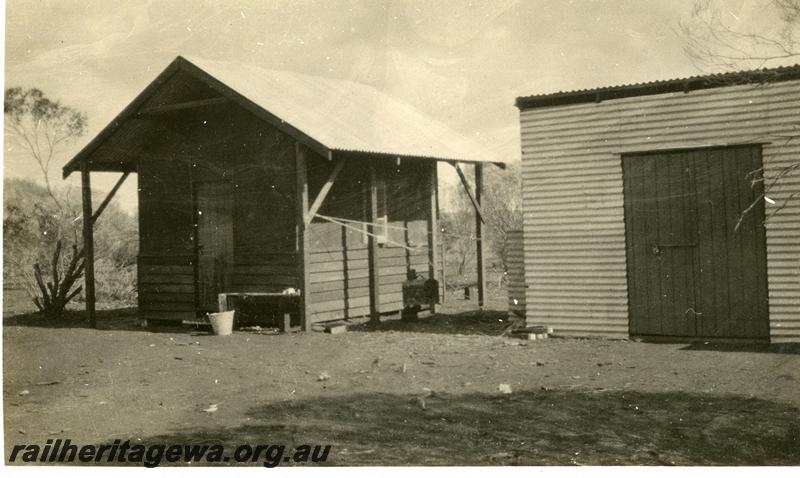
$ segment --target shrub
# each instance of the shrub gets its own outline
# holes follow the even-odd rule
[[[84,267],[83,251],[79,252],[76,246],[72,245],[72,256],[67,261],[66,267],[62,264],[61,255],[62,243],[59,239],[56,244],[51,263],[51,278],[46,282],[39,262],[33,265],[34,275],[39,292],[34,296],[33,301],[39,310],[46,318],[51,320],[60,318],[67,303],[82,290],[82,285],[73,289],[75,282],[82,276]]]

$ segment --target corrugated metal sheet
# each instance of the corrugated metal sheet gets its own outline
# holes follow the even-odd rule
[[[509,310],[521,316],[525,316],[525,294],[524,259],[523,230],[513,230],[507,232],[508,269],[507,284],[509,305]]]
[[[195,57],[186,57],[188,61],[237,92],[332,150],[377,153],[486,162],[493,159],[477,143],[413,108],[367,85],[344,80],[312,76],[293,72],[271,70],[252,65],[208,60]]]
[[[320,153],[343,152],[460,161],[505,163],[504,159],[496,157],[479,143],[454,131],[446,125],[427,116],[414,108],[367,85],[343,80],[312,76],[294,72],[271,70],[245,64],[178,57],[121,113],[64,167],[65,176],[75,170],[80,159],[89,158],[94,170],[136,170],[131,168],[141,150],[151,139],[143,136],[154,128],[153,123],[135,121],[139,110],[155,98],[161,104],[184,103],[187,89],[175,88],[182,83],[207,83],[226,96],[234,96],[237,101],[269,117],[278,127],[308,143]],[[193,78],[175,79],[179,70]],[[209,93],[200,91],[201,99],[208,99]]]
[[[786,141],[797,134],[800,115],[800,81],[790,81],[772,84],[733,86],[555,107],[524,110],[520,113],[523,157],[523,192],[528,322],[552,325],[563,334],[628,336],[625,234],[621,158],[621,153],[730,144],[763,143],[763,161],[767,180],[775,177],[782,169],[800,160],[800,141]],[[767,222],[767,252],[771,340],[800,340],[800,205],[797,198]],[[800,170],[795,170],[767,194],[779,205],[800,193]],[[767,205],[768,216],[776,206]]]
[[[701,89],[716,88],[721,86],[740,85],[760,83],[773,83],[800,79],[800,64],[753,70],[725,72],[670,79],[585,89],[580,89],[518,97],[516,101],[517,106],[524,109],[558,105],[597,102],[605,100],[677,92],[687,92]]]

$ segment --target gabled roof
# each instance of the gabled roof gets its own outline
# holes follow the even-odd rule
[[[177,71],[183,71],[207,83],[221,95],[241,105],[326,157],[336,152],[367,153],[371,155],[453,161],[506,163],[488,155],[476,142],[453,131],[443,124],[430,118],[411,107],[369,86],[349,81],[317,77],[293,72],[269,70],[255,66],[179,56],[126,108],[64,167],[65,176],[78,169],[80,162],[86,159],[93,162],[93,156],[103,144],[111,139],[126,121],[136,117],[151,96]],[[120,136],[136,135],[128,131]]]
[[[800,64],[789,66],[695,76],[674,79],[649,82],[569,91],[562,91],[554,93],[518,97],[515,104],[521,110],[544,107],[596,102],[631,97],[690,91],[728,86],[787,81],[800,79]]]

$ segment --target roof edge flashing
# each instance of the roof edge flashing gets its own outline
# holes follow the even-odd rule
[[[379,157],[383,159],[390,159],[421,160],[452,163],[459,163],[457,162],[470,163],[493,164],[505,170],[507,162],[490,159],[485,160],[464,158],[453,158],[434,156],[430,156],[392,152],[367,151],[342,149],[335,148],[331,151],[338,154],[344,154],[356,156],[364,156]]]
[[[792,65],[766,69],[732,72],[642,83],[545,94],[517,97],[514,105],[520,110],[588,103],[600,103],[604,101],[633,97],[682,92],[687,94],[692,91],[715,88],[753,84],[764,84],[795,80],[800,80],[800,65]]]

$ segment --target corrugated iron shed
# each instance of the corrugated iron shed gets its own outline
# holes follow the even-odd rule
[[[522,155],[526,298],[528,323],[553,325],[559,333],[581,335],[629,336],[629,297],[626,246],[625,198],[621,155],[629,153],[679,151],[747,144],[761,144],[766,185],[782,177],[768,195],[777,204],[764,206],[775,215],[766,222],[766,240],[770,341],[800,341],[800,207],[790,200],[800,192],[800,175],[792,166],[800,155],[800,144],[789,139],[797,134],[800,100],[800,66],[642,84],[519,98]],[[591,95],[613,93],[616,97],[604,96],[597,103]],[[696,223],[710,223],[708,214]],[[678,87],[688,80],[689,91]]]

